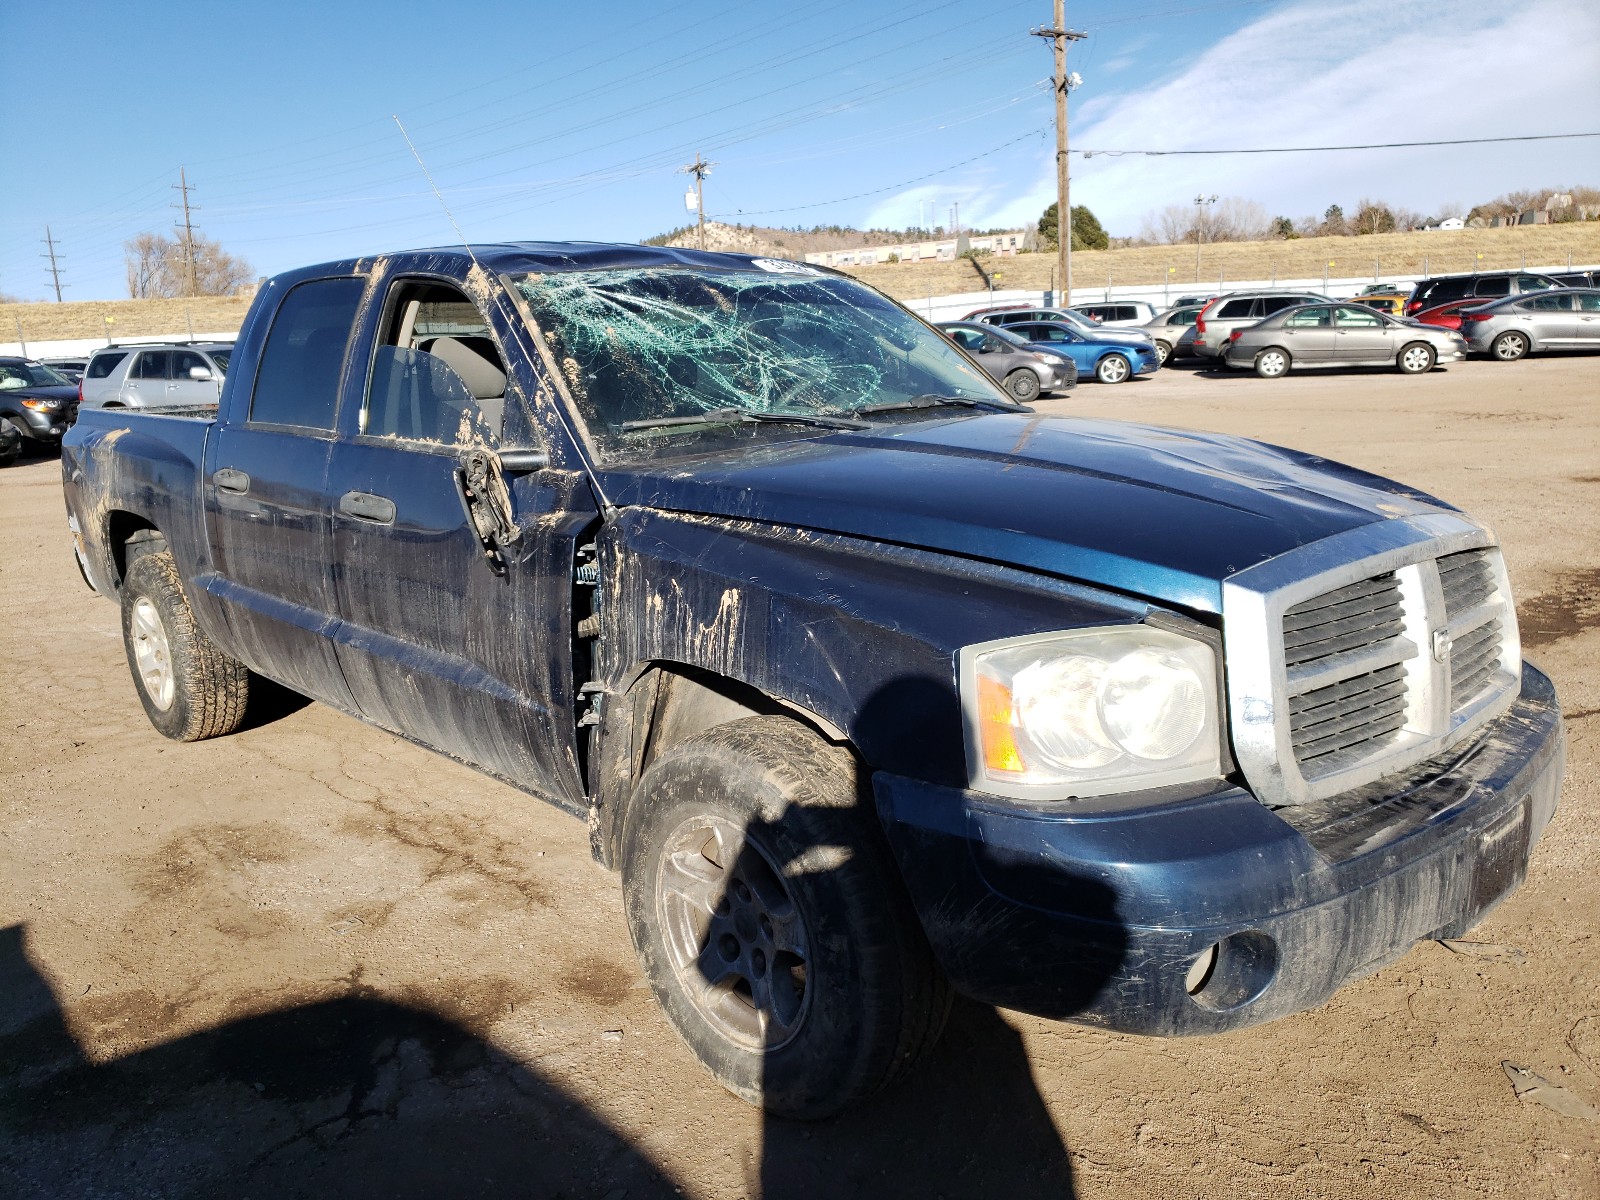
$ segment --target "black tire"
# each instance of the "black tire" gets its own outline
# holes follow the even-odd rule
[[[15,462],[21,455],[23,444],[19,437],[8,446],[0,445],[0,466],[8,466]]]
[[[130,563],[121,592],[122,625],[126,654],[137,692],[152,725],[167,738],[187,742],[222,736],[237,730],[244,717],[248,701],[250,673],[242,663],[221,651],[194,622],[172,554],[164,548],[147,550]],[[170,680],[170,688],[151,679]]]
[[[733,721],[675,744],[645,771],[635,795],[620,857],[631,938],[651,987],[677,1032],[724,1088],[776,1115],[807,1120],[831,1116],[881,1088],[920,1058],[938,1040],[951,996],[902,887],[853,755],[787,718],[763,716]]]
[[[1113,353],[1105,356],[1097,363],[1094,372],[1097,381],[1106,384],[1122,383],[1132,377],[1132,369],[1129,360],[1123,354]]]
[[[1038,396],[1041,386],[1037,375],[1029,369],[1021,368],[1013,371],[1005,377],[1002,386],[1011,397],[1019,402],[1027,402]]]
[[[1427,373],[1435,364],[1436,356],[1431,346],[1420,342],[1405,345],[1397,356],[1396,365],[1401,373],[1416,375]]]
[[[1254,361],[1254,371],[1260,378],[1280,378],[1289,372],[1292,362],[1290,354],[1281,347],[1268,347],[1257,354]]]
[[[32,440],[29,428],[21,418],[14,416],[8,416],[4,419],[18,435],[18,439],[14,448],[9,455],[1,460],[6,465],[17,460],[27,453]]]
[[[1507,331],[1497,336],[1492,342],[1490,348],[1491,356],[1500,361],[1510,362],[1519,360],[1527,355],[1531,348],[1531,343],[1525,334],[1514,331]]]
[[[1158,355],[1159,366],[1165,367],[1172,355],[1173,348],[1172,344],[1162,339],[1156,339],[1154,344]]]

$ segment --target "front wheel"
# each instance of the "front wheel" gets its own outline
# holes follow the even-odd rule
[[[1290,369],[1291,361],[1288,352],[1278,347],[1271,347],[1258,353],[1255,359],[1254,368],[1257,375],[1263,378],[1277,378],[1286,374]]]
[[[1113,384],[1123,382],[1131,376],[1131,367],[1127,357],[1116,353],[1108,355],[1097,364],[1095,371],[1096,378],[1100,383]]]
[[[1433,367],[1435,362],[1435,354],[1431,347],[1421,343],[1415,343],[1405,347],[1399,355],[1397,361],[1398,369],[1405,374],[1424,374]]]
[[[1002,386],[1012,398],[1020,402],[1026,402],[1035,398],[1042,389],[1037,375],[1029,369],[1023,368],[1011,372],[1005,379]]]
[[[634,796],[621,854],[625,906],[632,940],[652,989],[679,1035],[724,1088],[774,1114],[803,1119],[826,1118],[882,1087],[934,1045],[951,998],[882,839],[853,755],[787,718],[762,716],[729,722],[673,745],[645,771]]]
[[[127,657],[139,697],[151,723],[161,734],[176,741],[197,741],[234,732],[244,718],[249,689],[249,669],[220,650],[196,624],[181,585],[179,574],[170,550],[146,552],[130,564],[122,589],[122,625]]]
[[[1530,341],[1525,335],[1514,331],[1508,331],[1495,338],[1491,344],[1491,355],[1501,361],[1516,361],[1526,356],[1530,349]]]

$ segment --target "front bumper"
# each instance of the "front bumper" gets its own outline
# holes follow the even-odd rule
[[[76,405],[70,405],[64,408],[39,410],[23,406],[16,408],[16,425],[25,436],[33,440],[51,445],[58,445],[76,418]]]
[[[1545,675],[1525,665],[1522,694],[1506,715],[1389,794],[1275,813],[1238,787],[1175,800],[1143,795],[1026,808],[897,776],[875,776],[877,808],[933,951],[958,991],[986,1003],[1133,1033],[1173,1036],[1228,1031],[1317,1006],[1346,983],[1395,960],[1419,939],[1463,933],[1522,882],[1532,846],[1554,813],[1564,765],[1564,741],[1554,689]],[[1206,980],[1185,976],[1220,945]]]

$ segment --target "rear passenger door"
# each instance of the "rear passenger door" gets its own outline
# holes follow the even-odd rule
[[[120,401],[129,407],[142,408],[156,408],[166,403],[166,391],[170,350],[138,350],[127,370],[121,390]]]
[[[338,658],[360,710],[370,720],[552,797],[575,796],[582,787],[573,775],[571,580],[577,537],[596,516],[587,496],[549,482],[543,470],[508,478],[498,494],[521,535],[491,559],[470,520],[461,475],[466,454],[496,452],[501,442],[509,374],[502,345],[477,305],[449,280],[402,276],[389,283],[382,305],[375,307],[360,408],[347,415],[329,467],[339,615]]]
[[[248,395],[230,394],[228,419],[215,426],[208,444],[203,492],[215,570],[202,576],[199,583],[217,598],[247,664],[299,692],[349,710],[355,705],[343,679],[331,639],[336,626],[327,470],[349,340],[367,280],[347,276],[301,282],[288,290],[272,315],[252,380],[236,380],[234,386],[248,388]]]
[[[1319,306],[1301,310],[1287,316],[1282,325],[1285,347],[1296,364],[1312,365],[1329,363],[1335,360],[1337,333],[1334,323],[1332,307]]]

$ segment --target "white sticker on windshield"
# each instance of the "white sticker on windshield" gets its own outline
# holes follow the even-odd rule
[[[786,274],[811,276],[822,275],[821,271],[809,266],[791,261],[766,258],[757,258],[752,260],[752,265],[768,272]]]

